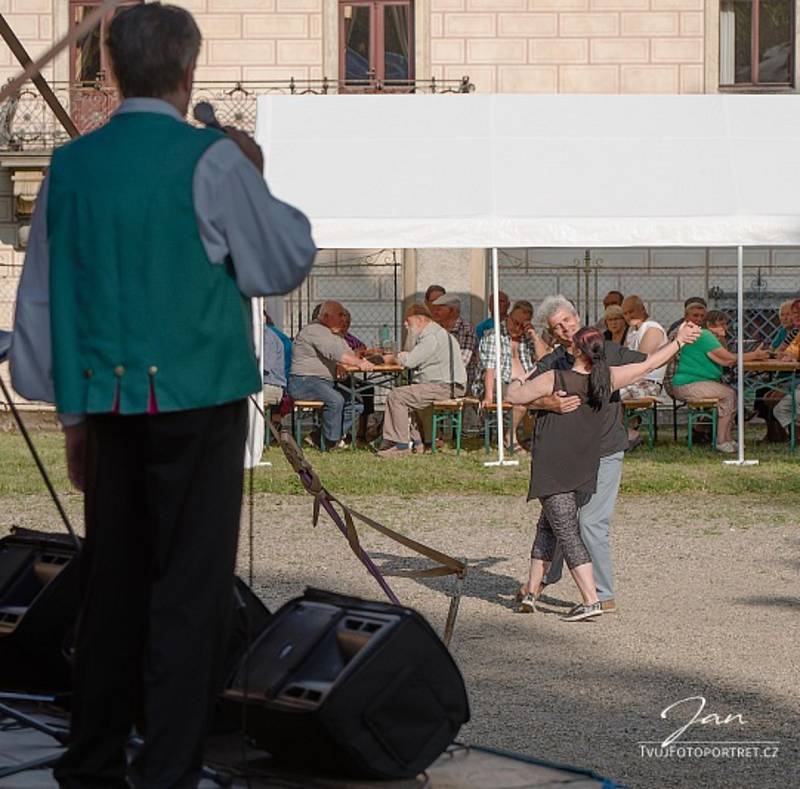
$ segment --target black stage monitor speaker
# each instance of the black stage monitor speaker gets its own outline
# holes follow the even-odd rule
[[[74,623],[79,601],[79,586],[75,544],[69,536],[16,528],[11,535],[0,540],[0,681],[4,689],[56,692],[68,689],[70,685],[69,666],[64,654],[65,643]]]
[[[469,720],[469,707],[463,679],[447,649],[425,619],[411,609],[308,589],[303,597],[290,601],[275,614],[246,656],[225,695],[230,705],[246,703],[246,734],[277,759],[357,778],[411,778],[429,766],[454,740],[462,724]]]
[[[0,539],[0,689],[53,693],[70,691],[72,685],[69,659],[80,602],[79,561],[74,543],[69,536],[16,528],[10,536]],[[244,581],[236,577],[232,598],[233,612],[231,633],[225,662],[226,676],[230,676],[239,664],[248,646],[269,621],[270,613]]]

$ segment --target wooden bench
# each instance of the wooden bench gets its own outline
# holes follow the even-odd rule
[[[486,454],[491,453],[491,444],[492,432],[496,433],[496,416],[497,408],[496,401],[483,407],[484,413],[484,449]],[[506,435],[511,432],[512,422],[512,404],[504,402],[502,406],[503,412],[503,428]],[[509,451],[513,455],[515,441],[514,441]]]
[[[692,435],[694,425],[699,422],[710,421],[712,428],[712,447],[716,447],[719,398],[707,398],[707,399],[686,400],[687,412],[687,444],[689,449],[692,449],[693,438]],[[740,430],[745,429],[741,425]]]
[[[455,437],[456,454],[460,454],[463,426],[463,411],[466,406],[479,404],[476,398],[465,396],[439,400],[432,403],[432,426],[431,449],[432,454],[437,451],[436,443],[439,427],[450,428]]]
[[[312,429],[316,428],[319,432],[319,446],[322,451],[325,451],[326,447],[322,428],[321,415],[325,405],[323,401],[311,400],[293,400],[293,407],[292,418],[294,430],[294,439],[299,447],[301,443],[302,423],[304,417],[311,415],[311,421]]]
[[[622,399],[623,413],[623,422],[627,430],[629,424],[629,420],[634,416],[639,416],[647,430],[647,440],[648,448],[652,449],[654,444],[657,433],[657,398],[648,396],[648,397]]]

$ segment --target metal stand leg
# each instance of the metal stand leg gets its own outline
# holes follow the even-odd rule
[[[58,753],[14,765],[10,765],[0,768],[0,779],[32,770],[45,769],[54,767],[60,759],[63,751],[63,750]]]
[[[55,739],[60,744],[65,746],[68,741],[68,731],[62,728],[57,728],[38,720],[32,716],[17,710],[3,703],[0,703],[0,715],[10,718],[24,725],[37,730]]]

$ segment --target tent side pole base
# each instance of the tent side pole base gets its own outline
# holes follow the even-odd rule
[[[753,460],[733,460],[723,461],[723,464],[727,466],[737,466],[741,467],[746,466],[754,466],[759,465],[759,460],[755,459]]]
[[[495,461],[488,461],[483,463],[484,467],[517,466],[519,465],[519,461],[515,460],[499,460]]]

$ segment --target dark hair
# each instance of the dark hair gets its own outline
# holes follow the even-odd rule
[[[432,284],[426,289],[425,294],[425,300],[430,302],[430,296],[432,292],[437,291],[441,291],[442,294],[446,294],[446,289],[440,285]]]
[[[607,292],[606,297],[613,295],[619,297],[621,303],[624,299],[624,294],[621,292],[617,290],[611,290]]]
[[[180,85],[187,67],[197,58],[202,40],[200,31],[192,15],[183,8],[154,2],[136,5],[116,15],[109,26],[106,42],[115,78],[123,97],[163,97],[176,90]]]
[[[730,323],[730,317],[726,312],[718,310],[711,310],[706,313],[705,320],[706,326],[710,325],[714,326],[727,325]]]
[[[532,318],[534,311],[533,305],[528,301],[523,299],[515,301],[513,305],[509,311],[509,314],[517,310],[522,310],[528,313]]]
[[[596,411],[609,401],[611,394],[611,386],[610,371],[606,358],[604,338],[598,329],[594,327],[581,328],[574,336],[573,343],[591,363],[588,386],[588,403],[592,409]]]

